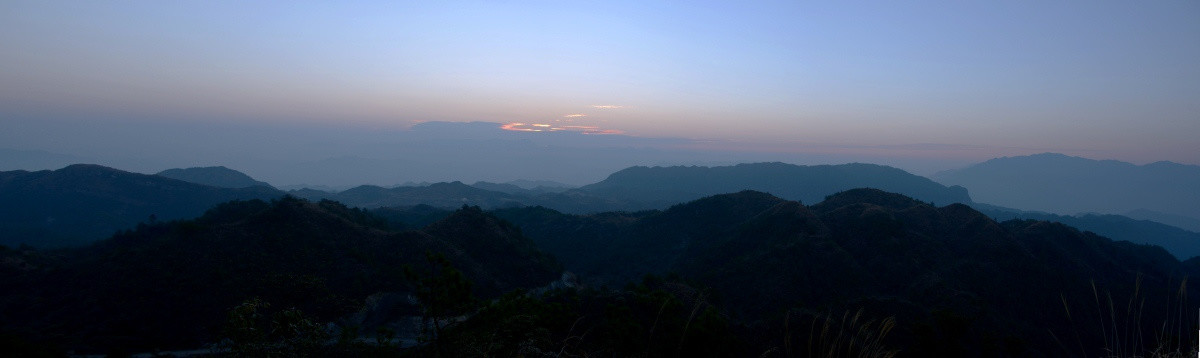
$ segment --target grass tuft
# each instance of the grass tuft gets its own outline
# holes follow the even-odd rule
[[[878,320],[865,319],[863,310],[860,309],[852,313],[848,311],[836,316],[831,314],[817,315],[810,315],[808,327],[807,337],[796,337],[791,330],[792,316],[800,314],[790,313],[785,317],[784,338],[784,352],[786,356],[829,357],[888,358],[894,357],[899,351],[889,349],[883,345],[883,340],[897,324],[894,316]],[[792,344],[794,339],[805,339],[804,351],[796,351],[797,345]]]

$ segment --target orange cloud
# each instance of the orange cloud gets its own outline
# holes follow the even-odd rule
[[[593,105],[590,107],[598,109],[620,109],[625,107],[621,105]]]
[[[500,128],[504,130],[515,131],[535,132],[539,132],[542,130],[530,128],[527,128],[525,123],[514,122],[512,123],[508,123],[501,126]]]
[[[583,134],[596,134],[600,135],[609,134],[623,134],[624,132],[619,130],[605,129],[595,126],[581,126],[577,125],[567,126],[553,126],[548,124],[512,122],[512,123],[503,124],[500,128],[505,130],[527,132],[547,132],[568,131],[577,132]]]
[[[587,117],[587,115],[585,114],[570,114],[563,116],[566,118],[576,118]]]

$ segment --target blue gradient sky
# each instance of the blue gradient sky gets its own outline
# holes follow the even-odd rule
[[[1200,1],[795,2],[572,2],[554,1],[406,2],[80,1],[76,2],[7,0],[0,3],[0,126],[2,147],[76,153],[97,149],[56,145],[96,134],[51,131],[73,121],[110,123],[128,134],[143,126],[208,123],[397,129],[428,121],[479,121],[585,127],[622,132],[630,136],[702,139],[714,149],[786,153],[833,147],[874,154],[967,160],[1050,151],[1140,163],[1164,160],[1200,165]]]

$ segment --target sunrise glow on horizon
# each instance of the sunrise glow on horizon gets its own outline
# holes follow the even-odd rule
[[[497,122],[510,131],[570,131],[654,138],[714,139],[775,148],[797,143],[876,148],[929,144],[948,152],[972,144],[971,157],[1052,151],[1140,162],[1167,160],[1200,165],[1200,106],[1199,2],[944,3],[931,1],[818,4],[768,1],[747,3],[563,3],[359,2],[354,4],[130,1],[121,3],[20,0],[0,4],[0,119],[8,130],[0,139],[9,143],[46,143],[47,139],[17,134],[17,127],[49,133],[50,123],[105,122],[116,125],[229,122],[285,127],[295,125],[401,129],[419,122]],[[792,145],[790,151],[803,152],[806,145]],[[925,150],[912,155],[947,155]]]

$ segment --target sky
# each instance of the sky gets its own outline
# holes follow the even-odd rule
[[[451,122],[490,122],[487,140],[538,145],[521,160],[569,163],[564,153],[587,153],[607,164],[575,177],[549,169],[525,171],[526,178],[589,182],[611,167],[639,164],[684,164],[774,160],[804,164],[849,160],[894,165],[923,175],[996,157],[1051,152],[1142,164],[1161,160],[1200,165],[1200,1],[807,2],[523,1],[322,1],[5,1],[0,5],[0,148],[117,165],[128,170],[153,171],[176,167],[241,163],[246,171],[290,183],[355,181],[304,173],[300,164],[345,159],[437,163],[439,152],[413,148],[431,137],[416,124]],[[490,174],[461,167],[439,175],[383,174],[372,181],[500,179],[519,176],[518,171]],[[441,141],[461,141],[465,157],[484,155],[494,148],[451,133]]]

